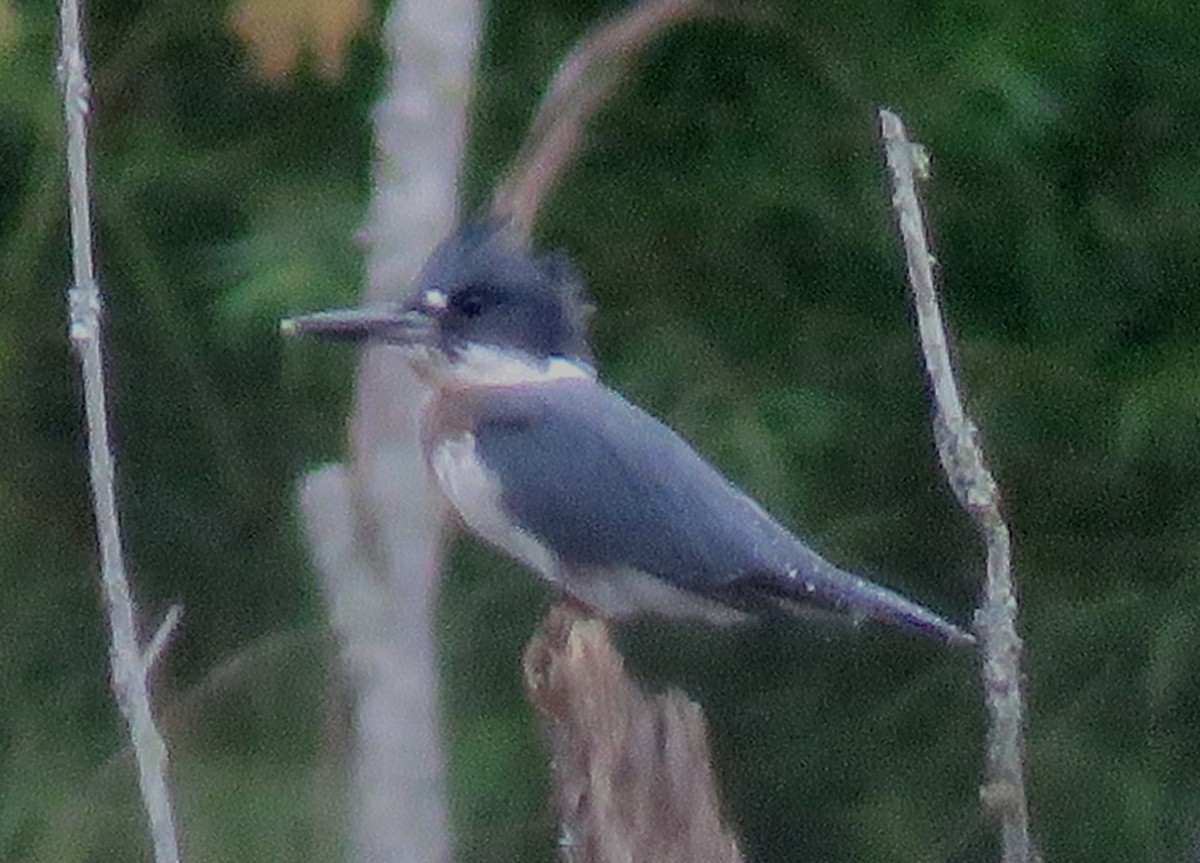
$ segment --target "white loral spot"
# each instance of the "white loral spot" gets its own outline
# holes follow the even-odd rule
[[[425,291],[422,297],[422,305],[434,312],[442,312],[447,308],[448,302],[447,294],[442,289],[433,288]]]

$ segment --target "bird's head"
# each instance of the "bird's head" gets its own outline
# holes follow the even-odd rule
[[[453,378],[464,382],[503,383],[537,379],[565,363],[589,371],[592,361],[587,335],[587,321],[591,310],[578,275],[565,255],[534,255],[515,242],[501,224],[476,222],[459,229],[437,247],[418,275],[410,301],[322,312],[284,320],[283,332],[359,342],[374,341],[406,347],[418,372],[436,384]]]

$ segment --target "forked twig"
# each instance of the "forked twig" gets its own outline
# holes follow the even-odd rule
[[[140,792],[149,820],[157,863],[177,863],[179,854],[167,777],[167,748],[154,720],[149,691],[147,659],[156,660],[173,624],[160,630],[163,634],[145,654],[140,645],[134,604],[124,564],[115,494],[114,463],[108,427],[102,347],[101,295],[94,271],[88,181],[87,132],[89,89],[81,28],[81,0],[61,0],[61,74],[63,79],[74,287],[69,292],[70,337],[82,365],[91,482],[101,558],[102,581],[111,635],[111,664],[115,699],[126,721],[136,756]]]
[[[923,353],[934,396],[935,412],[934,429],[940,461],[957,499],[976,523],[987,547],[987,572],[982,606],[976,614],[976,626],[980,639],[985,697],[990,720],[987,751],[987,779],[981,794],[984,805],[1001,823],[1003,863],[1029,863],[1037,858],[1031,834],[1025,784],[1025,765],[1022,644],[1016,629],[1017,602],[1011,570],[1010,532],[1002,514],[997,486],[988,468],[974,426],[963,407],[948,350],[947,338],[934,284],[933,265],[916,185],[928,173],[928,155],[922,146],[910,142],[901,118],[888,110],[880,110],[881,132],[894,188],[893,203],[905,249]]]

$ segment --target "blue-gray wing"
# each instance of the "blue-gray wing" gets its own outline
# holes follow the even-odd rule
[[[892,592],[840,570],[817,555],[721,475],[672,430],[605,387],[590,383],[568,382],[509,388],[480,395],[474,409],[476,445],[484,465],[501,480],[501,503],[515,522],[548,546],[568,565],[628,567],[663,579],[670,585],[753,611],[778,601],[808,603],[930,631],[952,641],[969,638],[942,618]]]

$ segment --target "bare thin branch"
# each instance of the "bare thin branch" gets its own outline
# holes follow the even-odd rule
[[[921,145],[910,142],[901,118],[888,110],[880,110],[881,130],[894,187],[893,202],[905,248],[923,352],[935,402],[935,436],[941,463],[956,497],[977,525],[987,547],[987,573],[982,606],[976,615],[976,627],[980,638],[985,699],[990,718],[987,753],[987,782],[980,794],[986,808],[1000,821],[1003,863],[1029,863],[1037,858],[1031,834],[1025,784],[1024,712],[1022,678],[1022,644],[1016,629],[1017,602],[1011,570],[1010,532],[1001,512],[999,494],[978,440],[977,430],[963,408],[948,350],[946,332],[936,294],[932,263],[916,182],[928,173],[928,157]]]
[[[109,440],[102,348],[101,295],[94,271],[91,232],[86,120],[89,109],[89,88],[81,27],[81,0],[61,0],[61,74],[63,78],[74,285],[69,292],[70,337],[81,361],[88,432],[90,473],[101,558],[102,580],[111,635],[111,663],[115,698],[125,718],[136,755],[140,792],[149,820],[157,863],[177,863],[179,854],[167,777],[168,757],[165,743],[155,724],[142,649],[139,644],[136,611],[124,565],[115,492],[114,461]]]
[[[508,221],[519,241],[528,244],[538,210],[558,179],[563,175],[580,150],[580,143],[586,124],[612,94],[643,50],[670,26],[691,19],[718,14],[718,5],[712,0],[645,0],[612,20],[598,26],[581,38],[561,63],[538,108],[524,142],[505,178],[498,185],[493,196],[492,215]]]

